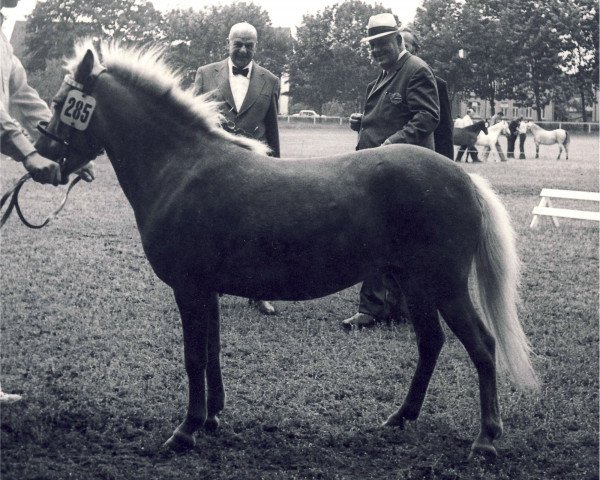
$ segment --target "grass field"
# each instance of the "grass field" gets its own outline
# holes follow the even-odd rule
[[[0,247],[2,384],[5,390],[24,394],[21,403],[1,407],[1,479],[315,479],[598,479],[598,224],[565,219],[557,229],[545,218],[538,230],[530,230],[531,212],[543,187],[598,191],[598,136],[572,137],[570,161],[555,161],[557,147],[542,147],[542,159],[512,160],[507,163],[461,164],[467,171],[480,173],[493,183],[509,210],[519,237],[518,248],[524,264],[520,318],[535,350],[534,363],[543,384],[539,395],[523,395],[501,376],[499,386],[505,434],[497,443],[499,459],[466,461],[469,447],[478,430],[478,387],[474,368],[456,338],[449,332],[420,418],[402,431],[379,426],[402,401],[415,368],[416,349],[410,325],[385,326],[348,335],[340,330],[338,321],[356,312],[359,288],[355,287],[312,302],[275,302],[279,312],[276,317],[264,317],[248,307],[244,298],[222,297],[223,370],[228,398],[217,434],[200,434],[193,453],[167,459],[154,453],[185,414],[187,382],[182,360],[182,338],[178,313],[170,290],[154,276],[143,254],[131,211],[106,158],[97,162],[97,181],[76,187],[62,215],[47,228],[36,231],[23,227],[15,216],[3,227]],[[288,128],[282,126],[282,157],[312,157],[354,150],[355,134],[343,128]],[[27,184],[20,197],[30,221],[39,221],[60,201],[61,193],[54,188]],[[22,174],[20,166],[1,159],[2,193]],[[526,142],[530,158],[535,153],[531,138]]]

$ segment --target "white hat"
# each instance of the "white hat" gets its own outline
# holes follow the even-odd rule
[[[367,36],[360,41],[362,42],[368,42],[374,39],[399,32],[399,30],[394,15],[390,13],[382,13],[370,17],[368,22],[367,29],[368,29]]]

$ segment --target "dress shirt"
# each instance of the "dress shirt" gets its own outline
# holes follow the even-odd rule
[[[248,68],[249,71],[247,76],[239,75],[233,75],[233,63],[229,57],[228,61],[229,69],[229,78],[230,86],[235,104],[236,110],[239,112],[241,108],[249,87],[250,78],[252,71],[253,62],[252,61],[244,68]]]

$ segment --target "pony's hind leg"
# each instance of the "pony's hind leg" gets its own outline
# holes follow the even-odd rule
[[[464,346],[476,368],[479,381],[480,393],[481,427],[479,434],[472,446],[470,458],[473,454],[480,453],[491,456],[498,456],[492,442],[502,435],[502,422],[499,409],[497,393],[495,355],[495,340],[483,323],[473,305],[466,288],[463,293],[455,298],[444,302],[440,306],[440,311],[445,321]]]
[[[210,431],[215,431],[219,425],[217,414],[223,410],[225,402],[225,396],[220,363],[220,352],[221,348],[220,341],[220,316],[217,311],[217,315],[212,315],[209,317],[208,332],[208,359],[206,372],[207,386],[207,417],[204,426],[205,430]]]
[[[437,310],[431,299],[424,294],[416,295],[403,290],[406,295],[407,303],[416,337],[419,357],[416,370],[406,397],[401,407],[383,423],[387,426],[395,426],[403,428],[406,420],[415,420],[419,415],[431,377],[435,368],[439,354],[445,341],[444,334],[439,321]]]

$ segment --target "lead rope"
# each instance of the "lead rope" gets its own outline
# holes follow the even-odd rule
[[[9,198],[11,198],[9,204],[0,221],[0,228],[2,228],[12,213],[13,209],[15,209],[22,223],[26,226],[32,229],[39,229],[44,227],[59,214],[66,204],[71,190],[82,178],[78,175],[70,184],[64,197],[58,208],[48,216],[44,222],[38,225],[35,225],[29,222],[24,216],[19,205],[18,196],[23,185],[31,178],[31,174],[27,173],[22,177],[13,188],[4,194],[0,200],[0,209],[2,208]]]

